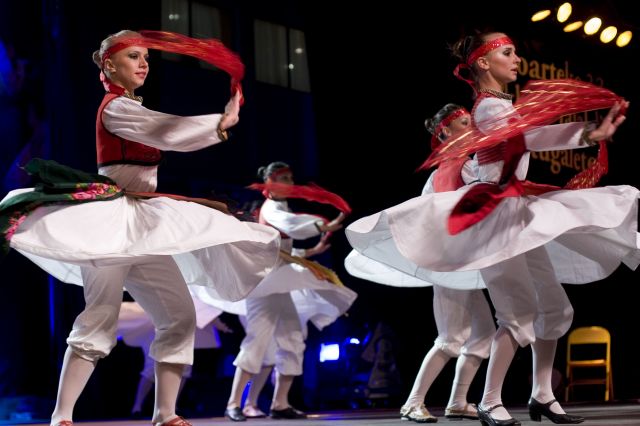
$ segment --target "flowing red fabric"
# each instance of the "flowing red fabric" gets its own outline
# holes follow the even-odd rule
[[[514,136],[520,134],[538,126],[551,124],[558,120],[561,116],[588,111],[609,108],[624,99],[609,90],[586,82],[568,79],[559,80],[540,80],[530,81],[521,92],[521,96],[515,104],[513,110],[495,119],[494,123],[488,122],[488,126],[494,129],[490,134],[485,134],[474,128],[457,137],[449,138],[440,145],[418,169],[426,169],[445,161],[463,158],[483,148],[488,148]]]
[[[439,192],[454,191],[465,185],[461,175],[462,169],[467,160],[466,158],[455,161],[451,161],[440,164],[433,180],[434,191]]]
[[[502,188],[496,185],[477,185],[467,192],[455,206],[448,220],[448,230],[453,235],[459,233],[486,218],[499,204],[504,198],[525,195],[538,195],[548,192],[563,189],[557,186],[540,184],[527,181],[518,181],[513,176],[514,169],[525,150],[523,134],[524,130],[520,130],[517,136],[511,138],[507,143],[502,180],[509,178],[508,184]],[[564,189],[583,189],[594,187],[608,170],[608,160],[606,142],[602,141],[596,162],[592,166],[573,177],[564,187]],[[520,120],[515,119],[510,113],[496,119],[505,123],[502,127],[512,125],[519,128]],[[537,99],[537,102],[544,102],[548,98],[544,95],[542,99],[534,97],[529,99]],[[488,144],[484,149],[493,146]]]
[[[250,189],[261,191],[265,191],[277,193],[279,197],[286,198],[300,198],[333,206],[340,211],[346,214],[350,214],[352,210],[346,201],[336,194],[328,191],[316,185],[312,184],[307,186],[276,183],[268,183],[260,184],[256,183],[249,186]]]
[[[238,92],[242,95],[241,83],[245,72],[245,67],[238,55],[229,49],[220,41],[216,39],[196,39],[176,33],[165,31],[155,31],[143,30],[138,33],[142,36],[124,36],[118,39],[117,44],[113,46],[113,52],[129,46],[140,46],[194,57],[214,66],[228,73],[231,78],[231,94]],[[241,95],[241,106],[245,100]],[[112,53],[111,49],[106,53]]]
[[[525,186],[514,177],[515,169],[526,149],[523,135],[519,134],[507,141],[503,155],[504,165],[500,181],[509,183],[505,186],[487,183],[475,185],[468,191],[463,196],[454,207],[448,219],[448,229],[450,234],[454,235],[483,220],[495,209],[504,198],[511,197],[518,197],[525,194]]]
[[[599,144],[599,150],[596,162],[588,168],[582,171],[572,178],[564,187],[566,189],[585,189],[594,187],[604,175],[608,173],[608,155],[607,142],[601,141]]]
[[[519,181],[514,179],[504,188],[494,184],[482,183],[474,185],[466,192],[464,197],[457,203],[450,215],[448,221],[448,230],[451,235],[455,235],[479,222],[491,213],[504,198],[511,197],[517,197],[524,194],[524,189]]]

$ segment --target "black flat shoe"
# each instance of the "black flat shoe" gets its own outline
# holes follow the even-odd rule
[[[528,402],[529,415],[531,420],[540,422],[542,414],[555,424],[578,424],[584,422],[585,418],[584,417],[566,414],[555,413],[550,410],[550,406],[557,401],[554,399],[549,402],[543,404],[532,398]]]
[[[501,404],[497,404],[485,410],[479,406],[477,408],[478,418],[481,422],[483,426],[521,426],[520,422],[513,418],[505,420],[497,420],[491,417],[490,413],[497,408],[504,406]]]
[[[290,406],[285,409],[281,410],[270,409],[270,417],[273,419],[306,419],[307,417],[306,413],[305,413]]]
[[[235,407],[233,408],[229,408],[225,410],[224,415],[224,416],[229,418],[232,421],[237,422],[246,421],[247,419],[242,413],[241,409],[239,407]]]

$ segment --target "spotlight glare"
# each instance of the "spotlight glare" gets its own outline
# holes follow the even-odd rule
[[[335,361],[339,359],[340,355],[340,349],[339,344],[333,343],[326,344],[322,343],[320,347],[319,360],[322,363],[326,361]]]
[[[594,18],[591,18],[585,23],[584,28],[584,32],[588,35],[592,35],[596,33],[600,28],[602,24],[602,20],[601,19],[597,17],[592,17]]]
[[[618,37],[616,41],[616,45],[619,47],[623,47],[627,45],[631,40],[632,36],[632,32],[630,31],[623,31]]]
[[[568,20],[572,12],[572,6],[569,2],[565,2],[558,8],[557,15],[557,20],[562,23]]]
[[[541,10],[532,15],[531,20],[533,22],[537,22],[542,20],[548,17],[551,13],[551,11],[547,9],[548,10]]]
[[[565,26],[563,29],[564,32],[571,32],[576,30],[582,27],[583,23],[582,21],[575,21]]]
[[[601,32],[600,36],[600,40],[604,43],[608,43],[612,41],[615,37],[617,34],[617,28],[614,26],[608,26]]]

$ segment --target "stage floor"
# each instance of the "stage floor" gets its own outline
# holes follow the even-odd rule
[[[327,425],[327,424],[351,426],[364,425],[380,426],[387,425],[397,425],[401,423],[397,410],[379,409],[375,410],[362,410],[310,413],[307,420],[288,420],[252,419],[243,424],[250,426],[298,425],[311,426]],[[581,415],[586,418],[584,426],[640,426],[640,403],[612,403],[610,404],[586,404],[574,405],[564,404],[565,409],[573,414]],[[123,426],[150,425],[149,420],[122,420],[120,421],[86,422],[75,422],[74,425],[91,426]],[[542,422],[534,422],[529,419],[528,413],[525,407],[521,407],[509,410],[523,425],[538,426],[553,424],[544,417]],[[477,420],[461,420],[451,421],[443,417],[443,408],[435,408],[431,410],[433,414],[440,417],[438,424],[448,424],[455,426],[480,425]],[[190,419],[194,426],[203,426],[227,424],[233,424],[230,420],[220,417],[213,418]],[[21,423],[35,425],[48,426],[48,423]],[[403,425],[408,426],[415,423],[402,422]]]

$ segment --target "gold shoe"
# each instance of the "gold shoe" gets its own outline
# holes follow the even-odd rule
[[[470,419],[474,420],[478,418],[477,408],[475,404],[467,403],[463,409],[454,408],[453,406],[445,408],[445,417],[449,419]]]
[[[420,404],[419,406],[403,406],[400,411],[401,417],[404,420],[408,420],[413,421],[417,423],[434,423],[438,421],[437,417],[431,415],[427,408],[426,408],[424,404]]]

